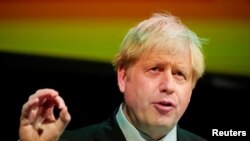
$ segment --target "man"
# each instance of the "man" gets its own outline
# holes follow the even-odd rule
[[[114,60],[113,64],[117,72],[117,77],[119,89],[124,95],[124,101],[119,108],[110,119],[99,124],[81,128],[74,131],[64,131],[71,118],[63,99],[59,95],[57,91],[52,89],[40,89],[35,94],[31,95],[29,99],[23,106],[20,121],[19,136],[21,141],[49,141],[53,140],[76,141],[80,140],[91,141],[164,141],[201,141],[206,140],[199,136],[183,129],[178,126],[178,122],[184,113],[190,101],[192,91],[195,86],[197,81],[202,75],[204,71],[204,61],[199,38],[175,17],[169,14],[155,14],[148,19],[143,21],[129,31],[121,44],[120,50]],[[53,114],[53,107],[60,108],[60,114],[57,119]]]

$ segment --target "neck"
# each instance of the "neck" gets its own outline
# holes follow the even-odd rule
[[[128,121],[141,133],[141,135],[150,140],[154,140],[155,141],[159,140],[164,137],[170,132],[172,128],[167,128],[163,126],[157,126],[147,125],[143,123],[136,119],[134,115],[127,111],[128,109],[125,105],[123,108],[123,112]]]

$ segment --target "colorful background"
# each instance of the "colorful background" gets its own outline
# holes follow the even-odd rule
[[[122,38],[129,28],[145,18],[149,17],[152,13],[166,11],[180,17],[184,23],[197,33],[200,37],[209,39],[208,44],[203,46],[206,54],[206,61],[207,71],[226,74],[235,74],[239,75],[250,76],[250,57],[249,52],[250,38],[250,4],[249,0],[240,0],[236,1],[230,0],[206,0],[202,1],[196,0],[156,0],[152,1],[138,0],[34,0],[1,0],[0,5],[0,51],[7,52],[47,56],[99,61],[104,62],[110,62],[116,51]]]
[[[1,82],[0,89],[2,110],[1,121],[6,123],[3,128],[5,133],[11,131],[12,136],[4,134],[8,140],[18,140],[18,134],[19,118],[22,105],[30,95],[40,88],[48,87],[58,90],[68,106],[72,116],[72,120],[67,129],[73,129],[102,121],[108,117],[120,103],[122,99],[116,84],[116,76],[110,63],[117,50],[121,41],[128,30],[142,20],[157,12],[169,12],[177,16],[200,37],[208,40],[204,47],[206,66],[206,72],[203,78],[198,82],[193,94],[190,105],[179,124],[183,127],[210,140],[222,140],[211,136],[212,129],[241,131],[249,129],[248,121],[250,81],[250,0],[244,0],[145,0],[0,0],[0,78]],[[234,140],[246,140],[238,137]]]

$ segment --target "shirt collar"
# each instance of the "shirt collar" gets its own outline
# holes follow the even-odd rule
[[[132,141],[130,140],[137,141],[151,141],[148,136],[144,134],[139,131],[128,121],[123,112],[122,108],[122,104],[121,104],[118,111],[116,115],[116,119],[120,128],[121,128],[122,132],[124,135],[127,141]],[[177,141],[177,135],[176,126],[168,133],[165,134],[167,135],[158,141]]]

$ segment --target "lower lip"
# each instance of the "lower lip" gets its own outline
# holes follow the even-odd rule
[[[165,106],[161,104],[154,104],[154,106],[157,110],[158,111],[162,114],[164,114],[168,113],[174,109],[172,106]]]

